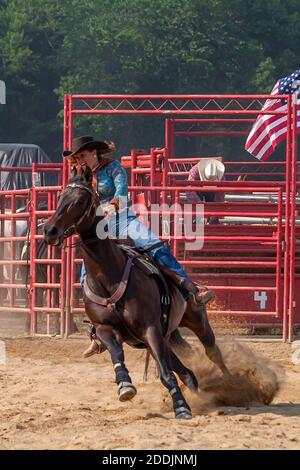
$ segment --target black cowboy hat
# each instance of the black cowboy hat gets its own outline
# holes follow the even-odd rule
[[[92,150],[96,149],[102,154],[113,152],[115,149],[115,144],[112,142],[100,141],[94,140],[93,136],[82,136],[73,139],[72,144],[72,150],[64,151],[62,154],[63,157],[72,160],[75,154],[81,151],[86,150]]]

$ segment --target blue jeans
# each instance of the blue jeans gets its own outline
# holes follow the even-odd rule
[[[145,225],[134,215],[129,214],[128,217],[125,210],[121,215],[113,216],[108,219],[108,226],[110,235],[116,238],[130,238],[133,242],[135,247],[139,248],[146,249],[160,242],[160,239]],[[184,278],[190,279],[189,277],[172,253],[164,244],[148,252],[149,256],[153,257],[157,263],[173,271],[180,276]],[[80,278],[81,285],[82,284],[86,275],[86,271],[83,263]]]

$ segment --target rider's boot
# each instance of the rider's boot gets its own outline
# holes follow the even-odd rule
[[[192,303],[194,303],[196,308],[207,303],[212,299],[214,295],[214,291],[209,289],[204,286],[200,286],[194,282],[189,278],[181,276],[174,272],[164,266],[160,266],[161,271],[173,280],[173,281],[178,287],[182,291],[183,295],[186,299],[186,300],[191,299]]]
[[[180,282],[180,285],[184,290],[188,291],[189,295],[192,299],[195,304],[195,306],[200,305],[204,305],[210,301],[213,297],[214,295],[214,291],[203,286],[200,286],[191,280],[187,278],[182,278]]]
[[[95,354],[99,354],[102,352],[101,349],[103,347],[102,343],[98,340],[96,340],[92,339],[90,346],[82,353],[82,356],[85,358],[89,357]]]
[[[183,294],[186,299],[191,299],[197,306],[204,305],[212,299],[214,292],[210,290],[205,287],[200,287],[190,279],[169,249],[165,246],[161,246],[155,253],[153,256],[156,262],[158,263],[161,270],[164,273],[173,280],[175,284],[179,287]]]
[[[96,335],[96,331],[94,326],[90,323],[89,326],[89,334],[91,341],[91,343],[87,349],[83,352],[82,356],[85,358],[89,357],[95,354],[99,354],[105,351],[107,349]]]

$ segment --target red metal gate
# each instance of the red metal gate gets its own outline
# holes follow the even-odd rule
[[[58,192],[62,190],[62,164],[34,164],[29,168],[1,168],[1,171],[5,171],[41,173],[50,172],[57,175],[57,186],[45,187],[37,186],[27,189],[4,191],[0,191],[1,214],[0,261],[0,289],[1,301],[0,312],[14,314],[27,315],[23,325],[23,331],[32,335],[37,334],[64,334],[64,306],[65,300],[64,253],[54,247],[48,247],[43,243],[42,222],[46,219],[55,211]]]
[[[295,222],[297,204],[296,191],[300,183],[296,182],[296,128],[292,125],[296,120],[296,108],[289,96],[279,96],[288,102],[287,112],[272,111],[261,111],[263,103],[270,95],[166,95],[65,95],[64,149],[70,149],[73,132],[73,123],[75,116],[89,114],[115,114],[162,115],[167,116],[166,123],[165,142],[162,149],[152,149],[148,155],[140,151],[132,151],[130,156],[122,158],[123,164],[131,170],[131,193],[133,202],[158,203],[174,202],[183,208],[186,190],[199,191],[198,183],[188,184],[185,180],[190,167],[202,157],[174,157],[174,137],[184,135],[188,132],[199,132],[203,135],[210,135],[215,132],[202,127],[212,122],[224,125],[225,129],[218,129],[218,135],[246,135],[245,124],[251,124],[258,114],[281,114],[286,116],[288,125],[285,159],[279,164],[280,172],[285,174],[285,180],[274,183],[265,181],[225,181],[205,184],[205,191],[221,191],[240,198],[248,193],[256,193],[256,197],[272,197],[271,201],[262,203],[232,200],[224,203],[209,203],[205,208],[205,216],[233,217],[265,218],[274,220],[272,224],[237,226],[226,224],[222,226],[205,226],[204,249],[199,253],[191,253],[184,248],[185,239],[177,237],[175,228],[178,221],[176,210],[171,214],[170,231],[166,238],[170,239],[175,254],[196,279],[203,283],[212,285],[217,292],[219,306],[214,314],[233,316],[237,319],[246,318],[247,324],[282,325],[284,340],[292,338],[294,324],[300,322],[296,304],[299,289],[295,292],[298,264],[295,254],[299,250],[296,235],[299,229]],[[73,315],[83,312],[79,292],[78,272],[81,261],[75,247],[58,252],[56,248],[48,247],[44,253],[44,258],[39,257],[39,244],[42,237],[38,229],[39,221],[53,213],[56,207],[57,194],[66,183],[68,175],[66,161],[64,165],[35,167],[34,171],[58,171],[63,183],[50,188],[39,187],[13,192],[1,192],[1,229],[0,246],[2,251],[0,291],[7,290],[6,305],[0,306],[0,311],[9,307],[30,314],[30,334],[40,333],[39,317],[43,317],[42,333],[52,333],[69,334]],[[17,237],[15,220],[25,220],[30,226],[30,261],[16,259],[16,245],[28,241],[28,236]],[[16,266],[26,266],[28,282],[16,282]],[[18,307],[18,289],[26,290],[28,286],[28,301]],[[4,234],[3,221],[12,221],[9,242]],[[16,201],[22,199],[27,203],[28,210],[19,214]],[[4,246],[9,243],[11,247],[10,258],[6,261],[3,254]],[[254,308],[255,302],[268,305],[262,313]],[[59,318],[59,332],[51,323],[52,317]],[[10,271],[4,280],[3,267],[9,261]],[[234,175],[234,164],[227,164],[229,174]],[[184,127],[178,130],[176,126],[201,126],[195,130]],[[40,291],[44,291],[41,306],[37,300]],[[227,125],[240,127],[227,129]],[[38,208],[43,201],[46,207]]]
[[[65,95],[65,121],[64,148],[69,149],[71,145],[74,117],[82,115],[130,114],[143,115],[167,115],[166,123],[165,144],[163,149],[152,149],[149,155],[133,151],[130,156],[123,158],[123,163],[131,168],[131,191],[133,202],[181,202],[181,193],[187,190],[182,181],[176,181],[180,175],[175,166],[180,163],[179,159],[174,157],[174,136],[188,131],[175,131],[176,120],[184,125],[200,123],[201,127],[212,122],[240,126],[239,130],[233,129],[218,130],[218,135],[248,135],[243,125],[252,123],[259,114],[279,114],[286,117],[288,130],[286,143],[285,168],[285,182],[272,183],[268,182],[219,182],[217,191],[228,191],[239,194],[254,191],[258,193],[271,193],[276,196],[276,203],[255,207],[254,211],[248,206],[249,215],[245,210],[245,204],[231,211],[226,207],[219,204],[208,208],[207,214],[239,216],[242,210],[244,215],[277,219],[275,227],[264,227],[260,228],[240,227],[236,231],[229,227],[220,236],[220,230],[208,227],[205,243],[226,244],[235,243],[235,248],[246,244],[247,249],[261,251],[262,245],[265,253],[266,245],[271,246],[271,260],[262,255],[249,259],[240,256],[234,262],[231,258],[214,260],[206,256],[196,259],[181,259],[181,263],[195,271],[194,276],[207,282],[208,276],[206,271],[208,267],[232,266],[233,261],[236,268],[270,268],[274,270],[273,279],[261,273],[243,273],[226,284],[217,277],[211,276],[214,289],[231,296],[233,292],[243,293],[246,302],[249,292],[257,293],[257,302],[261,301],[262,292],[272,293],[273,298],[270,309],[259,316],[252,310],[242,309],[239,305],[236,310],[225,311],[219,310],[220,313],[247,317],[248,324],[262,324],[268,319],[268,324],[281,324],[283,328],[283,339],[292,338],[296,305],[295,292],[295,241],[296,227],[295,223],[296,205],[296,140],[296,107],[289,95],[279,97],[287,100],[287,111],[262,111],[263,103],[270,95],[69,95]],[[186,257],[180,246],[185,240],[178,240],[170,233],[173,249],[179,259]],[[209,130],[202,130],[200,135],[217,135]],[[201,266],[205,270],[203,275],[195,272],[196,268]],[[189,159],[181,158],[181,164],[187,164]],[[189,185],[189,191],[198,189],[197,187]],[[205,191],[213,190],[206,183]],[[77,258],[71,255],[70,262]],[[183,116],[190,119],[176,119]],[[74,268],[70,267],[70,273],[74,272]]]

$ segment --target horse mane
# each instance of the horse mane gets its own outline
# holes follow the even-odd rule
[[[89,185],[85,179],[83,175],[78,175],[73,176],[68,180],[68,184],[77,183],[83,184],[84,185],[88,187]]]

